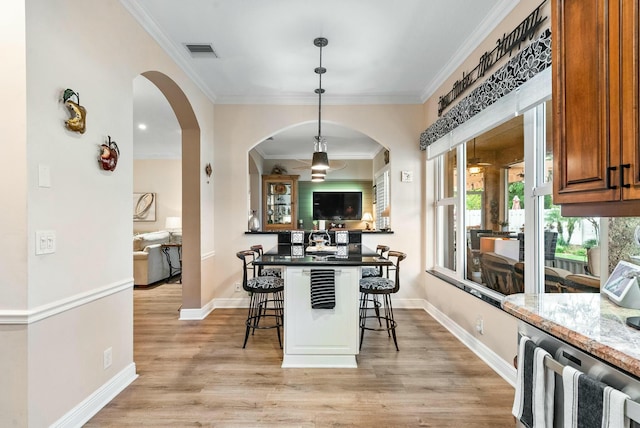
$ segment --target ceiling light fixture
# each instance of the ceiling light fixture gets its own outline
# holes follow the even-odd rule
[[[480,162],[480,158],[476,157],[476,140],[474,137],[473,142],[473,157],[468,160],[468,172],[471,174],[476,174],[481,173],[482,167],[491,165],[490,163]]]
[[[312,161],[312,170],[325,170],[329,169],[329,164],[327,152],[327,144],[325,138],[322,137],[321,130],[321,97],[324,92],[322,88],[322,74],[326,73],[326,68],[322,67],[322,48],[328,44],[328,40],[325,38],[316,38],[314,41],[314,45],[320,48],[320,62],[319,67],[315,68],[315,73],[319,75],[319,88],[314,91],[318,94],[318,134],[315,138],[314,147],[314,151]]]
[[[312,168],[311,173],[312,182],[323,182],[326,176],[326,170],[313,169]]]

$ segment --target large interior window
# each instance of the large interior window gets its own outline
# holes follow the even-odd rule
[[[568,218],[560,216],[560,207],[554,205],[552,198],[552,181],[553,147],[550,102],[546,101],[467,140],[436,156],[435,212],[436,268],[473,283],[476,289],[505,294],[525,292],[566,292],[598,290],[583,284],[599,280],[594,273],[599,239],[599,218]],[[458,196],[458,185],[465,192]],[[458,237],[457,230],[465,232]]]

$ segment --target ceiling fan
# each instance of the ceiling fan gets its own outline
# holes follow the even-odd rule
[[[468,167],[468,171],[472,174],[476,174],[479,173],[482,167],[491,166],[491,164],[486,162],[481,162],[480,158],[476,156],[476,140],[474,137],[473,142],[473,157],[469,158],[467,163]]]

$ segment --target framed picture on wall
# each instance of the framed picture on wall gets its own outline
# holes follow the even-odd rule
[[[133,193],[133,222],[150,221],[156,221],[156,197],[155,193]]]

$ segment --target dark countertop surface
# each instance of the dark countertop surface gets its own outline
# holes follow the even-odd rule
[[[376,266],[391,265],[392,262],[384,258],[380,258],[376,252],[360,244],[350,244],[338,247],[334,246],[329,248],[339,250],[337,251],[308,251],[309,246],[303,245],[297,245],[281,244],[264,253],[264,255],[255,261],[255,265],[306,266],[318,266],[329,265],[352,266]]]

